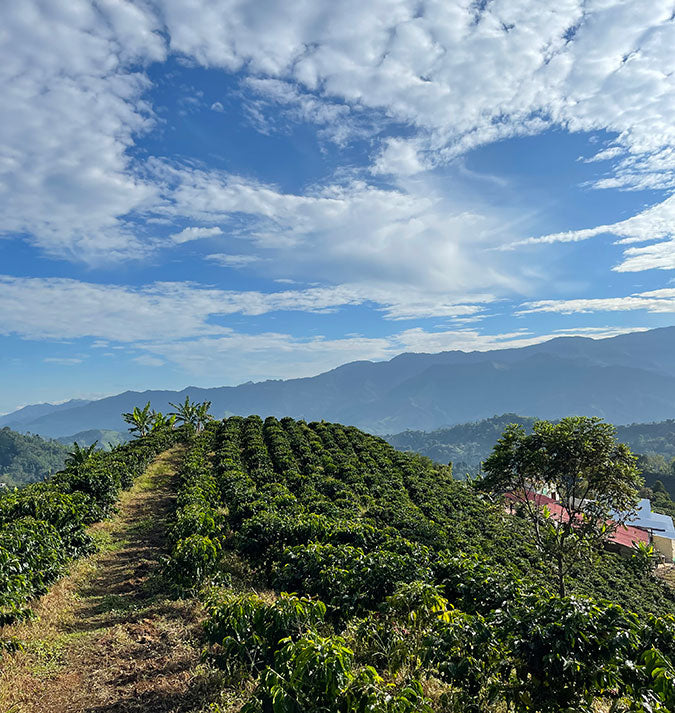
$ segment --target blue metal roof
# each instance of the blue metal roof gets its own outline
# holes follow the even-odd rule
[[[671,517],[663,514],[655,513],[651,510],[651,504],[648,499],[644,498],[640,500],[637,510],[637,518],[629,522],[633,526],[652,529],[655,535],[675,539],[675,527]]]

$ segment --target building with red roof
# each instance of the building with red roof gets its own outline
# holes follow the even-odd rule
[[[507,502],[506,508],[512,515],[515,511],[517,505],[525,506],[525,498],[531,503],[542,508],[546,507],[553,519],[562,522],[569,522],[569,513],[559,502],[548,496],[532,491],[528,491],[524,494],[509,492],[504,495]],[[639,543],[650,545],[650,534],[645,530],[629,525],[619,525],[608,538],[605,544],[608,549],[626,554],[631,553]]]

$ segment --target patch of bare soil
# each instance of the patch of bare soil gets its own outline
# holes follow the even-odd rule
[[[71,574],[60,581],[35,606],[37,619],[7,628],[2,634],[23,640],[24,650],[0,658],[0,713],[195,713],[207,709],[217,690],[217,674],[200,663],[199,623],[200,611],[197,601],[172,601],[162,593],[159,558],[165,551],[166,528],[175,496],[175,478],[184,451],[177,447],[159,456],[123,498],[117,516],[92,528],[102,550],[73,566]]]

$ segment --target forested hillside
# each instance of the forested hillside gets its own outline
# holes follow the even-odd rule
[[[509,423],[519,423],[529,431],[536,419],[508,413],[483,420],[430,431],[406,431],[385,437],[388,442],[398,449],[420,453],[439,463],[452,462],[456,477],[463,477],[465,473],[475,474]],[[617,438],[628,445],[633,452],[640,455],[640,466],[650,477],[651,482],[657,478],[675,477],[673,466],[675,459],[675,419],[654,423],[637,423],[625,426],[617,426]]]
[[[47,440],[35,435],[18,433],[6,427],[0,430],[0,481],[11,487],[38,481],[62,468],[69,451],[68,447],[54,440]]]
[[[107,449],[121,445],[129,440],[130,436],[127,432],[105,429],[90,429],[68,436],[55,438],[57,441],[65,445],[71,445],[76,442],[81,446],[88,446],[96,442],[98,448]]]

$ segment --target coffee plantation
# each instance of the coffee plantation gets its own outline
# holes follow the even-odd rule
[[[177,593],[201,592],[207,598],[206,656],[226,671],[231,687],[251,690],[242,711],[285,713],[307,711],[588,711],[671,711],[675,709],[675,599],[671,590],[636,561],[598,550],[591,562],[580,562],[572,574],[569,597],[557,597],[548,564],[536,548],[527,523],[478,495],[469,484],[453,481],[451,471],[422,457],[398,452],[381,439],[336,423],[232,417],[198,434],[185,460],[172,531],[173,551],[165,566]]]
[[[94,452],[44,482],[6,493],[0,499],[0,626],[30,615],[31,601],[67,570],[68,563],[92,550],[88,526],[113,514],[121,490],[129,487],[154,457],[181,442],[181,458],[158,585],[173,599],[201,600],[203,661],[219,672],[220,698],[211,702],[208,711],[254,713],[520,713],[671,712],[675,709],[675,595],[665,582],[653,575],[644,552],[627,558],[601,550],[575,565],[569,576],[568,596],[559,597],[549,561],[537,547],[528,520],[507,513],[498,500],[452,478],[451,469],[421,456],[399,452],[379,438],[340,424],[252,416],[156,429],[108,453]],[[20,644],[5,637],[5,652]]]

